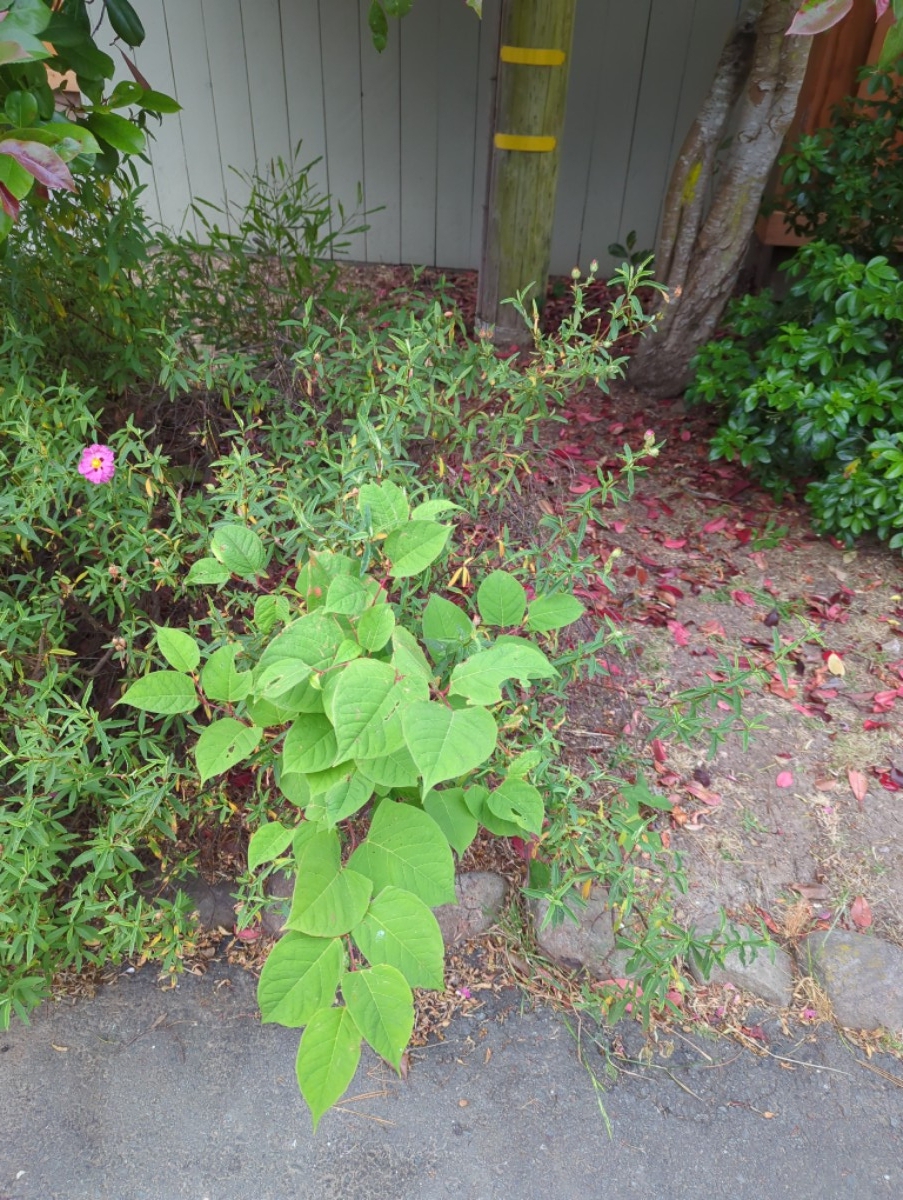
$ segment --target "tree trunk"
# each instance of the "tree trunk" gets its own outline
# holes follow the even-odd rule
[[[800,0],[765,0],[741,20],[721,57],[713,86],[682,148],[668,191],[656,263],[656,274],[668,288],[668,297],[661,307],[657,328],[641,345],[630,367],[629,380],[638,388],[658,397],[678,395],[688,385],[690,357],[712,336],[736,282],[774,162],[795,113],[812,39],[785,35]],[[728,153],[714,176],[714,194],[706,212],[718,150],[730,127],[736,130]]]
[[[547,284],[562,132],[564,125],[576,0],[503,0],[501,38],[493,140],[476,311],[476,331],[500,343],[529,344],[533,333],[512,307],[503,301],[528,288],[527,307],[533,299],[541,308]]]

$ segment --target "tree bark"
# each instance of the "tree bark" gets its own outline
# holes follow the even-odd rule
[[[628,378],[635,386],[656,397],[679,395],[689,383],[691,356],[713,335],[737,279],[772,168],[794,115],[813,39],[785,35],[799,0],[765,0],[757,9],[743,17],[725,48],[711,90],[681,150],[667,194],[655,270],[668,289],[668,297],[661,306],[657,328],[643,341],[631,365]],[[716,165],[717,151],[730,127],[737,129],[725,160]],[[706,211],[714,177],[714,194]]]

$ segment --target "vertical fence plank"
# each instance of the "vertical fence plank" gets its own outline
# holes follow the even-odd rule
[[[272,160],[278,157],[288,158],[292,152],[289,134],[285,73],[283,63],[279,0],[241,0],[241,15],[246,59],[256,166],[262,170]]]
[[[365,237],[365,257],[369,262],[397,263],[402,260],[401,203],[401,147],[400,108],[401,82],[400,49],[400,28],[398,20],[390,20],[387,46],[381,54],[373,46],[367,20],[368,0],[362,0],[360,14],[363,143],[365,207],[373,210],[366,219],[369,227]]]
[[[434,264],[436,260],[436,178],[438,154],[438,64],[440,60],[439,32],[439,5],[432,3],[416,5],[402,21],[400,32],[401,62],[401,196],[402,260],[419,265]]]
[[[334,203],[341,203],[347,213],[352,213],[363,198],[364,167],[360,61],[361,57],[359,12],[358,0],[321,0],[320,17],[324,103],[329,186]],[[359,261],[366,256],[366,237],[361,233],[349,239],[346,256]]]
[[[484,0],[482,18],[480,22],[478,55],[477,94],[473,131],[473,191],[471,203],[471,227],[469,253],[457,266],[476,267],[480,261],[486,215],[488,175],[491,150],[492,124],[498,63],[501,11],[501,0]]]
[[[194,230],[194,219],[190,211],[191,196],[182,127],[183,113],[177,113],[165,117],[154,129],[154,136],[149,145],[161,223],[178,231],[187,225]],[[172,31],[168,29],[163,0],[143,0],[140,15],[147,35],[140,51],[140,68],[152,87],[179,99],[172,67],[170,44]]]
[[[310,172],[310,181],[322,192],[328,192],[329,184],[326,157],[326,139],[320,35],[319,0],[281,0],[282,42],[282,60],[287,98],[289,133],[293,153],[300,144],[298,155],[300,165],[307,165],[317,159],[321,160]]]
[[[204,198],[221,208],[225,202],[225,189],[212,87],[209,68],[202,7],[198,0],[165,0],[164,5],[176,91],[182,108],[181,123],[190,191],[194,202]]]
[[[469,260],[473,217],[474,165],[474,145],[478,90],[480,28],[474,13],[462,5],[441,5],[439,13],[439,68],[436,73],[438,78],[437,173],[435,263],[440,266],[455,267]]]
[[[662,196],[667,183],[677,104],[687,64],[693,13],[693,0],[653,0],[650,24],[640,82],[640,88],[620,224],[621,241],[629,230],[636,230],[640,242],[651,247],[656,236]]]
[[[610,16],[611,0],[598,0],[593,5],[578,4],[570,68],[570,82],[562,146],[551,260],[553,274],[562,274],[579,262],[581,233],[588,188],[595,125],[598,120],[600,93],[607,79],[601,62]]]
[[[606,23],[599,35],[598,58],[592,68],[602,80],[592,118],[593,128],[588,173],[584,193],[584,215],[580,230],[579,263],[585,269],[592,258],[610,262],[606,246],[619,239],[622,207],[629,164],[635,116],[639,100],[640,84],[651,0],[634,0],[631,4],[611,3]],[[573,258],[552,264],[562,274],[575,264]]]
[[[249,171],[254,165],[254,141],[252,127],[247,63],[242,30],[240,0],[201,0],[210,76],[218,135],[218,145],[225,190],[230,202],[242,206],[249,196],[249,184],[237,173]]]

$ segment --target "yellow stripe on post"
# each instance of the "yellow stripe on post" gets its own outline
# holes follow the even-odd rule
[[[527,65],[552,66],[560,66],[564,63],[566,56],[564,51],[559,49],[545,49],[502,45],[500,49],[500,60],[504,62]]]
[[[557,143],[556,138],[549,136],[536,136],[496,133],[494,139],[495,147],[501,150],[532,152],[552,152],[556,147]]]

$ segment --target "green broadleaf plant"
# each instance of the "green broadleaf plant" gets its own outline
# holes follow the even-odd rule
[[[479,621],[444,597],[432,594],[422,614],[422,634],[432,660],[423,652],[409,608],[410,578],[432,567],[445,550],[452,528],[432,519],[455,506],[423,503],[412,512],[406,494],[394,484],[367,483],[358,490],[358,510],[369,549],[362,559],[325,552],[312,553],[300,564],[294,590],[287,585],[263,608],[259,598],[236,640],[207,650],[185,631],[158,629],[156,646],[172,669],[153,671],[128,688],[121,702],[154,715],[189,714],[204,705],[194,755],[200,782],[208,783],[246,760],[260,779],[271,778],[298,813],[296,821],[266,821],[252,834],[247,861],[251,872],[277,862],[296,877],[285,935],[270,953],[257,990],[263,1020],[305,1029],[297,1057],[297,1079],[315,1123],[346,1089],[358,1064],[362,1039],[397,1070],[415,1018],[411,988],[443,986],[443,941],[432,907],[456,901],[453,854],[463,855],[482,825],[503,837],[539,833],[544,821],[543,795],[524,778],[529,767],[518,765],[509,773],[497,745],[504,706],[513,704],[512,680],[525,687],[558,674],[541,649],[516,631],[559,628],[583,612],[576,600],[561,594],[528,601],[523,585],[504,571],[493,571],[477,591]],[[268,562],[268,548],[253,530],[230,524],[214,530],[211,560],[245,582],[260,577]],[[347,856],[341,822],[355,818],[356,848]],[[379,579],[403,579],[399,600],[392,604]],[[369,806],[367,836],[360,838],[359,814]]]

